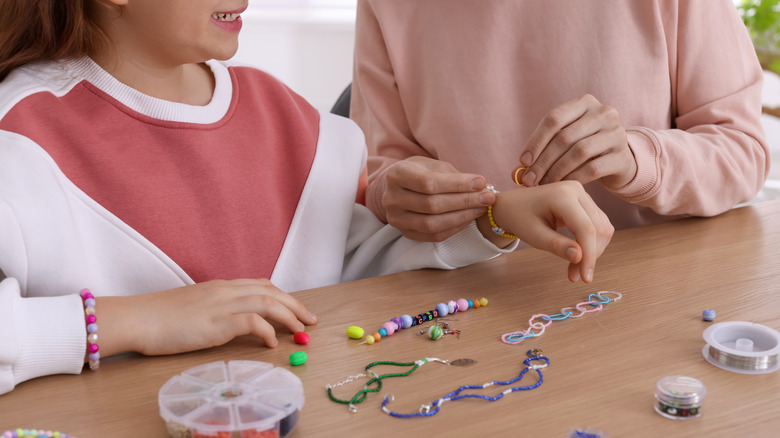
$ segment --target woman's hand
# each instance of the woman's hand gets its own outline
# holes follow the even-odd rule
[[[502,192],[498,196],[493,208],[493,216],[496,223],[510,233],[532,246],[552,253],[568,261],[568,279],[573,282],[581,279],[588,284],[592,281],[596,262],[606,248],[614,232],[614,228],[605,213],[598,207],[579,182],[573,181],[565,181],[542,186],[519,188]],[[489,223],[486,218],[481,218],[478,225],[483,234],[498,246],[505,246],[511,240],[492,235]],[[570,231],[574,239],[556,230],[566,227]]]
[[[387,172],[383,203],[388,223],[401,231],[405,237],[420,241],[442,241],[458,232],[475,219],[485,214],[486,207],[494,202],[495,198],[491,192],[483,190],[487,185],[484,176],[459,172],[449,163],[430,158],[415,156],[396,163]]]
[[[100,297],[97,306],[100,328],[100,346],[104,356],[123,351],[134,351],[147,355],[171,354],[203,349],[224,344],[238,336],[250,334],[263,339],[266,346],[273,348],[279,345],[272,322],[281,323],[291,332],[304,331],[304,325],[316,324],[316,316],[310,313],[303,304],[291,295],[280,290],[265,279],[238,279],[229,281],[216,280],[159,292],[129,297]]]
[[[626,133],[619,119],[619,115],[615,109],[602,104],[592,95],[585,95],[579,98],[569,101],[550,111],[537,126],[528,141],[525,149],[520,158],[522,165],[527,168],[521,177],[523,184],[529,187],[565,180],[574,180],[584,184],[598,180],[608,189],[616,190],[631,182],[637,171],[637,165],[633,153],[628,145]]]

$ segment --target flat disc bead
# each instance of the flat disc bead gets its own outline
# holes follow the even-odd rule
[[[465,299],[462,298],[457,301],[458,309],[458,311],[463,312],[467,311],[469,307],[468,303],[469,302]]]
[[[446,316],[449,312],[449,308],[446,304],[442,303],[438,303],[435,308],[438,313],[440,317]]]
[[[413,323],[413,320],[411,316],[407,314],[405,314],[400,317],[402,325],[402,328],[406,329],[407,328],[411,327]]]

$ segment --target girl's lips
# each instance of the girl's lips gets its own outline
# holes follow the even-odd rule
[[[215,13],[211,15],[212,22],[216,24],[220,28],[229,32],[237,32],[241,30],[242,24],[242,20],[239,14],[244,10],[238,10],[240,11],[223,12]]]

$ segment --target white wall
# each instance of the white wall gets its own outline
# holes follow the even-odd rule
[[[266,0],[251,4],[250,9],[242,14],[243,26],[239,39],[239,49],[234,60],[254,65],[274,75],[308,100],[319,109],[329,110],[345,87],[351,82],[354,41],[355,0],[290,0],[286,3],[272,0]]]

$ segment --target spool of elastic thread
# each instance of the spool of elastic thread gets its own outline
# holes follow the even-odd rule
[[[657,382],[655,397],[655,410],[664,417],[677,420],[684,420],[698,418],[702,413],[702,407],[706,393],[706,388],[703,383],[694,378],[686,376],[668,376],[661,379]]]
[[[715,324],[706,329],[703,334],[706,344],[703,348],[702,355],[711,364],[728,371],[744,374],[764,374],[776,371],[780,368],[778,357],[780,353],[780,332],[762,325],[748,322],[733,321]]]

